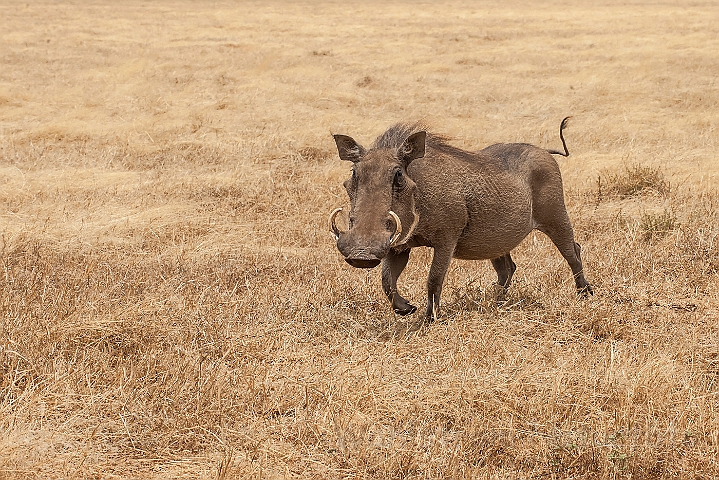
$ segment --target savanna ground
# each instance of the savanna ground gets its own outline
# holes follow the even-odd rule
[[[715,2],[507,2],[402,2],[1,2],[0,16],[0,478],[714,478],[719,476],[719,164],[717,148],[719,113],[719,5]],[[531,235],[513,254],[519,267],[507,304],[497,307],[491,295],[495,275],[488,262],[453,262],[445,287],[442,321],[431,325],[393,315],[381,291],[378,270],[354,270],[343,262],[325,229],[328,212],[348,202],[341,185],[350,168],[338,160],[330,132],[348,134],[366,144],[395,121],[424,119],[464,148],[478,149],[495,142],[524,141],[559,149],[558,126],[564,115],[574,116],[566,134],[572,156],[558,159],[565,179],[566,199],[595,296],[578,301],[568,267],[543,234]],[[423,310],[429,251],[417,250],[399,286]]]

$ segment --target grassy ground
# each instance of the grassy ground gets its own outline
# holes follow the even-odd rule
[[[719,163],[716,152],[719,120],[719,10],[715,2],[456,2],[420,4],[415,2],[160,2],[4,2],[0,5],[0,478],[717,478],[719,471]],[[595,296],[583,302],[575,297],[569,268],[544,235],[532,235],[512,254],[519,267],[507,306],[497,308],[490,296],[494,274],[488,262],[453,262],[445,287],[443,321],[427,326],[393,315],[381,291],[378,271],[355,271],[341,260],[324,225],[329,211],[348,202],[341,186],[349,167],[337,159],[330,133],[346,133],[366,144],[395,121],[424,119],[464,148],[475,149],[495,142],[524,141],[559,149],[558,124],[565,115],[574,116],[566,134],[571,156],[560,160],[569,209]],[[422,313],[430,251],[417,250],[399,284]]]

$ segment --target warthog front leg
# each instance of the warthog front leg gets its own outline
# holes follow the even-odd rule
[[[510,254],[508,252],[506,255],[490,260],[498,276],[497,285],[497,301],[501,303],[504,299],[511,282],[512,277],[516,270],[516,265],[511,258]]]
[[[440,298],[445,277],[450,264],[455,245],[448,246],[435,247],[427,283],[428,297],[426,315],[426,319],[431,322],[437,320],[439,316],[440,302]]]
[[[408,315],[416,312],[416,307],[410,303],[397,292],[397,280],[408,263],[410,252],[410,248],[398,254],[393,253],[391,250],[382,260],[382,283],[384,291],[391,303],[394,312],[400,315]]]

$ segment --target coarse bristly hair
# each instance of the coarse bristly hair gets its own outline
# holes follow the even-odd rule
[[[395,149],[399,148],[406,139],[413,134],[422,131],[426,131],[426,148],[433,149],[445,154],[461,157],[472,155],[472,153],[451,145],[451,137],[431,132],[429,125],[421,121],[410,123],[400,122],[390,127],[374,141],[370,149],[382,149],[384,148]]]

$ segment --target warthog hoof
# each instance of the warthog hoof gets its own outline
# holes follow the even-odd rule
[[[399,315],[404,316],[409,315],[415,313],[417,309],[414,305],[408,304],[406,306],[394,308],[394,312]]]
[[[493,286],[493,290],[495,301],[498,306],[504,305],[506,303],[508,290],[505,286],[495,283]]]
[[[590,295],[594,295],[593,289],[592,289],[591,285],[588,284],[585,286],[577,289],[577,294],[584,298],[588,298]]]

